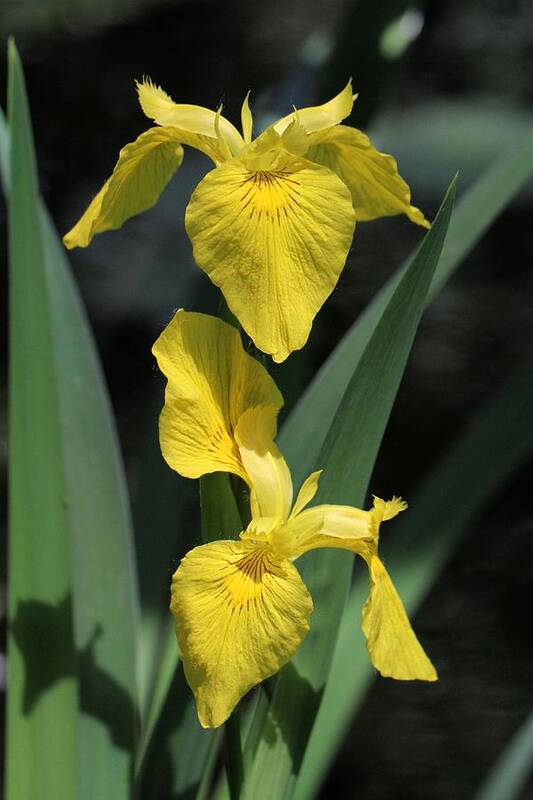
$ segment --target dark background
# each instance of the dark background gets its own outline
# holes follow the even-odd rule
[[[75,222],[114,165],[119,149],[150,125],[138,107],[133,80],[148,74],[177,100],[215,108],[222,99],[225,115],[237,123],[243,97],[249,88],[258,127],[296,107],[328,99],[352,76],[359,95],[350,123],[370,132],[377,147],[394,154],[418,204],[431,219],[453,174],[459,169],[461,193],[496,156],[510,152],[533,121],[533,6],[528,1],[452,0],[410,6],[404,2],[321,0],[241,2],[134,0],[3,0],[0,15],[3,60],[0,85],[5,92],[5,42],[14,33],[24,62],[33,117],[42,193],[61,234]],[[344,744],[325,785],[323,796],[364,800],[442,800],[471,798],[488,768],[533,706],[531,473],[524,469],[499,491],[471,528],[418,613],[415,626],[442,675],[438,690],[387,681],[376,681]],[[410,494],[482,401],[487,399],[530,346],[532,329],[533,188],[530,183],[490,230],[424,317],[370,488],[378,495]],[[145,484],[163,486],[169,496],[178,484],[157,453],[157,423],[162,387],[149,348],[177,306],[214,312],[218,299],[209,281],[194,264],[182,221],[190,193],[211,162],[188,149],[183,165],[155,209],[127,223],[121,231],[98,236],[88,250],[72,252],[71,261],[95,333],[119,427],[137,527],[157,536],[158,518]],[[274,371],[289,407],[337,341],[381,285],[421,239],[421,231],[401,217],[359,225],[347,265],[336,290],[318,316],[307,348]],[[158,579],[140,538],[141,582]],[[1,415],[2,494],[5,498],[5,414]],[[189,488],[189,525],[197,526],[195,489]],[[183,533],[176,522],[176,562],[183,545]],[[2,323],[6,318],[5,282],[1,297]],[[167,564],[160,578],[166,582],[174,564]],[[407,11],[401,25],[382,31]],[[5,379],[0,387],[0,400],[5,406]],[[4,573],[0,609],[4,619]],[[532,781],[522,799],[533,796]],[[1,275],[7,274],[3,249]]]

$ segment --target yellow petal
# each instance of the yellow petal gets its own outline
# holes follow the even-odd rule
[[[195,696],[199,720],[203,727],[218,727],[228,718],[238,701],[254,686],[275,673],[291,658],[308,632],[310,615],[313,607],[311,598],[296,569],[288,561],[275,558],[266,547],[254,546],[247,542],[219,541],[198,547],[189,552],[174,575],[172,585],[171,609],[175,617],[177,635],[187,680]]]
[[[361,510],[353,507],[324,504],[303,511],[290,519],[286,526],[284,536],[290,538],[290,549],[287,543],[282,550],[288,553],[288,557],[295,559],[312,549],[321,548],[329,548],[344,549],[361,555],[367,552],[369,545],[373,540],[370,524],[371,520],[371,512]]]
[[[318,106],[299,109],[278,121],[273,127],[281,135],[296,117],[300,125],[309,133],[322,130],[336,125],[349,116],[352,110],[355,97],[352,93],[351,78],[342,91],[330,101]]]
[[[250,91],[248,91],[243,102],[241,110],[241,122],[243,134],[243,137],[245,144],[249,144],[252,140],[253,124],[253,117],[249,105],[249,101]]]
[[[296,516],[309,504],[316,494],[318,487],[319,479],[322,473],[321,469],[310,474],[303,483],[300,489],[295,503],[290,516],[292,518]]]
[[[416,680],[435,681],[438,677],[436,671],[419,642],[411,626],[402,602],[384,566],[377,556],[373,555],[368,561],[371,584],[370,596],[363,609],[362,618],[362,628],[367,640],[367,647],[373,664],[382,675],[400,680]]]
[[[186,213],[186,228],[192,243],[196,262],[221,289],[231,310],[258,347],[279,362],[306,343],[315,315],[334,287],[345,262],[354,230],[354,214],[348,189],[334,173],[303,159],[279,151],[281,155],[275,171],[249,171],[241,158],[227,161],[204,178],[194,191]]]
[[[427,228],[431,226],[420,210],[410,204],[410,191],[408,186],[398,173],[396,160],[392,156],[380,153],[372,145],[368,137],[356,129],[341,125],[335,128],[314,134],[310,137],[311,144],[306,157],[325,166],[337,173],[350,190],[357,221],[363,221],[404,213],[412,222]]]
[[[218,319],[207,315],[179,310],[153,346],[159,367],[168,380],[165,396],[165,404],[160,419],[160,439],[163,456],[171,467],[184,476],[194,478],[213,471],[228,471],[248,479],[233,435],[238,421],[246,409],[262,406],[263,423],[275,432],[276,416],[283,403],[283,399],[271,377],[260,363],[244,352],[239,333],[230,325]]]
[[[282,455],[273,440],[276,432],[275,425],[276,419],[274,414],[266,414],[264,408],[256,407],[244,412],[240,418],[235,430],[235,436],[251,490],[250,500],[253,519],[264,517],[284,521],[288,518],[292,502],[292,482],[289,469]]]
[[[303,128],[295,119],[280,136],[272,127],[268,128],[249,145],[245,149],[241,155],[240,159],[245,169],[251,173],[261,172],[276,173],[283,170],[287,160],[287,153],[296,156],[305,156],[309,146],[309,137]]]
[[[288,531],[282,535],[290,538],[292,550],[288,551],[288,544],[284,544],[283,550],[293,559],[312,549],[319,548],[337,548],[349,550],[367,559],[376,550],[379,536],[380,525],[382,521],[389,520],[408,507],[401,498],[395,497],[388,502],[374,496],[373,508],[367,511],[353,507],[329,504],[320,505],[300,512],[296,511],[300,499],[300,495],[286,527]],[[299,494],[307,489],[305,482]],[[315,472],[308,480],[312,479]]]
[[[154,84],[150,79],[146,78],[141,82],[136,82],[140,105],[146,116],[162,126],[171,126],[217,140],[215,128],[216,112],[197,105],[181,104],[176,104],[164,90]],[[220,131],[229,148],[232,155],[237,154],[244,146],[244,140],[236,128],[225,118],[221,116],[219,123]]]
[[[152,128],[144,133],[134,142],[127,145],[120,151],[119,159],[111,176],[93,200],[79,221],[63,238],[64,244],[68,249],[87,246],[95,234],[105,231],[120,228],[127,219],[152,207],[176,170],[181,164],[183,153],[178,132],[172,129]]]

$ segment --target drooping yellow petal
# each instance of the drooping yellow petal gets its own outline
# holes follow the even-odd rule
[[[195,548],[187,554],[173,577],[171,609],[175,617],[177,635],[187,680],[195,696],[199,720],[203,727],[218,727],[228,718],[238,701],[254,686],[275,673],[292,657],[307,633],[313,607],[311,598],[296,569],[287,560],[275,558],[267,547],[255,546],[248,542],[219,541]]]
[[[243,137],[245,144],[250,144],[252,140],[253,124],[253,117],[250,109],[249,102],[250,91],[248,91],[243,102],[241,110],[241,124],[243,133]]]
[[[263,424],[275,434],[277,413],[283,404],[283,399],[274,382],[260,363],[244,352],[239,333],[230,325],[212,316],[179,310],[154,345],[153,350],[161,370],[168,379],[165,395],[165,404],[160,419],[160,438],[162,453],[168,464],[183,476],[193,478],[215,471],[228,471],[247,479],[234,436],[235,426],[245,410],[260,406],[262,410],[258,415],[258,424]]]
[[[284,521],[288,518],[292,502],[292,482],[289,469],[282,455],[273,440],[275,436],[275,414],[266,414],[263,408],[256,407],[244,412],[240,418],[235,430],[235,437],[251,489],[250,502],[253,519],[264,517]]]
[[[140,105],[146,116],[154,121],[159,125],[176,127],[189,132],[217,140],[215,126],[216,112],[197,105],[183,104],[176,104],[168,94],[146,77],[142,82],[136,82]],[[221,116],[219,122],[220,131],[226,142],[232,155],[238,154],[244,146],[244,140],[236,128],[225,118]]]
[[[363,221],[405,213],[412,222],[427,228],[431,226],[419,209],[411,205],[409,187],[399,174],[396,161],[392,156],[381,153],[375,149],[366,135],[356,129],[341,125],[334,128],[311,135],[307,158],[325,166],[337,173],[350,190],[357,221]]]
[[[384,677],[389,677],[399,680],[415,680],[435,681],[438,677],[436,671],[419,642],[411,626],[402,602],[383,564],[375,554],[368,559],[371,586],[370,595],[363,609],[362,618],[362,628],[367,640],[367,647],[373,664]]]
[[[300,489],[295,503],[290,515],[291,519],[302,512],[305,507],[309,504],[316,494],[318,487],[319,479],[322,473],[321,469],[310,474],[303,483]]]
[[[76,247],[86,247],[97,233],[120,228],[127,219],[152,207],[182,161],[183,153],[178,132],[171,128],[152,128],[144,133],[134,142],[127,145],[120,151],[119,159],[111,176],[93,200],[79,221],[63,238],[65,246],[69,249]]]
[[[211,172],[200,182],[193,194],[186,213],[186,228],[192,243],[196,262],[221,289],[231,310],[258,347],[279,362],[306,343],[315,315],[334,287],[345,262],[352,239],[355,221],[349,192],[341,180],[331,171],[279,150],[275,171],[249,171],[242,159],[232,159]]]
[[[351,78],[342,91],[328,102],[318,106],[299,109],[279,120],[273,127],[280,134],[292,123],[296,116],[300,125],[309,133],[335,126],[351,114],[355,98],[352,91]]]

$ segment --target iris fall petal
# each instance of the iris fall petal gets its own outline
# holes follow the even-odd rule
[[[235,427],[244,412],[257,406],[261,407],[258,417],[274,436],[276,428],[276,415],[283,403],[282,397],[273,381],[261,364],[244,352],[238,331],[223,321],[207,315],[179,310],[154,345],[153,352],[157,359],[159,367],[168,380],[165,396],[165,403],[160,419],[160,442],[163,455],[170,466],[182,475],[192,478],[214,471],[229,471],[248,481],[234,435]]]
[[[410,189],[399,174],[396,161],[392,156],[381,153],[373,147],[368,136],[353,128],[341,125],[311,135],[307,158],[325,166],[332,170],[343,180],[350,190],[357,221],[363,221],[405,213],[412,222],[427,228],[429,224],[420,210],[410,204]]]
[[[63,241],[68,249],[88,246],[95,234],[120,228],[127,219],[153,206],[183,160],[183,151],[178,133],[172,129],[152,128],[139,136],[136,141],[127,145],[120,151],[119,159],[111,176],[100,190],[76,225],[64,236]]]
[[[223,292],[230,308],[259,348],[272,356],[275,361],[283,361],[289,353],[302,347],[307,340],[314,317],[335,286],[346,259],[354,230],[354,214],[348,189],[333,172],[301,158],[286,154],[278,160],[274,171],[249,171],[242,159],[232,159],[206,175],[194,192],[186,212],[186,228],[192,242],[195,260]]]
[[[203,727],[217,727],[226,720],[241,697],[257,684],[278,671],[292,656],[308,632],[309,620],[313,607],[311,598],[296,569],[288,560],[276,558],[268,548],[255,546],[247,542],[220,541],[198,547],[188,553],[173,577],[171,609],[175,617],[177,635],[187,680],[195,696],[199,719]]]

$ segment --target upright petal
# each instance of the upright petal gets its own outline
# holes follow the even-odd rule
[[[325,166],[337,173],[350,190],[357,221],[363,221],[405,213],[411,221],[426,228],[430,225],[420,210],[410,204],[410,191],[408,186],[398,173],[396,160],[392,156],[381,153],[374,148],[366,135],[356,129],[341,125],[337,127],[311,135],[307,158]]]
[[[310,474],[303,483],[300,489],[295,503],[290,515],[293,518],[302,512],[305,507],[309,504],[316,494],[320,477],[322,473],[321,469]]]
[[[275,416],[266,414],[264,408],[256,407],[244,412],[240,418],[235,430],[235,436],[251,490],[250,500],[253,519],[265,517],[283,521],[288,518],[292,502],[292,481],[289,469],[281,453],[273,441],[275,434]]]
[[[241,110],[241,124],[243,133],[243,137],[245,144],[250,144],[252,140],[253,126],[253,117],[250,109],[249,102],[250,91],[248,91],[243,102]]]
[[[195,260],[224,294],[230,308],[259,348],[279,362],[306,343],[315,315],[335,286],[346,259],[354,230],[354,215],[349,192],[341,180],[331,171],[298,157],[279,151],[275,171],[250,171],[242,159],[227,161],[204,178],[194,191],[186,213],[186,228],[192,242]]]
[[[309,620],[313,607],[311,598],[296,569],[286,560],[275,558],[267,547],[255,546],[247,542],[220,541],[195,548],[187,554],[173,577],[171,609],[175,617],[177,635],[187,680],[195,696],[199,721],[204,728],[218,727],[228,718],[236,704],[251,688],[278,671],[292,656],[308,632]]]
[[[146,77],[142,82],[136,82],[140,105],[146,116],[154,121],[159,125],[176,127],[189,132],[216,139],[217,138],[215,128],[216,112],[197,105],[183,104],[176,104],[168,94]],[[221,116],[219,122],[220,131],[226,142],[232,155],[238,154],[244,146],[244,140],[236,128],[225,118]]]
[[[86,247],[97,233],[120,228],[127,219],[152,207],[180,164],[183,158],[183,150],[178,132],[171,128],[153,128],[140,135],[136,141],[127,145],[120,151],[119,159],[111,176],[93,200],[79,221],[63,238],[65,246],[69,249],[76,247]]]
[[[351,78],[342,91],[329,101],[319,106],[298,109],[278,121],[273,127],[281,135],[296,117],[300,125],[309,133],[329,128],[335,126],[351,114],[355,98],[352,91]]]
[[[402,602],[383,564],[375,554],[367,559],[371,584],[370,596],[363,609],[362,618],[362,628],[367,640],[367,647],[373,664],[383,676],[401,680],[415,680],[435,681],[438,677],[436,671],[419,642],[411,626]]]
[[[152,348],[159,367],[168,379],[165,395],[165,404],[160,419],[160,439],[163,456],[171,467],[184,476],[192,478],[214,471],[228,471],[248,480],[234,436],[237,423],[245,410],[261,406],[257,421],[275,433],[277,413],[283,404],[283,399],[271,377],[260,363],[244,352],[238,331],[229,324],[208,315],[179,310]]]

